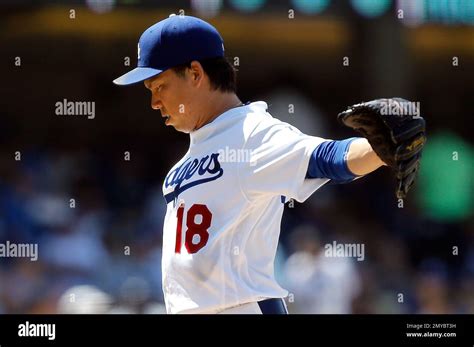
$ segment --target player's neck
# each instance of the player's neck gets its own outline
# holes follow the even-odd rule
[[[207,109],[203,110],[202,114],[205,115],[197,122],[195,129],[196,130],[207,124],[211,123],[214,120],[229,109],[242,105],[242,103],[238,97],[235,93],[222,93],[217,91],[211,94],[210,98],[206,100]]]

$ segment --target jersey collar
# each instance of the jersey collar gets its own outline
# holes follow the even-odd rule
[[[196,130],[190,133],[190,145],[192,146],[203,141],[208,138],[213,134],[219,131],[220,129],[225,128],[230,124],[237,115],[245,115],[252,112],[257,109],[261,112],[262,110],[266,112],[268,105],[262,101],[252,102],[253,103],[248,102],[243,105],[229,109],[217,117],[211,122]]]

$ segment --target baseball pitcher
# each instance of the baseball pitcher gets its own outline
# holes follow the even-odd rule
[[[284,298],[289,294],[274,279],[274,263],[285,200],[294,199],[300,203],[328,182],[345,183],[362,177],[382,166],[387,166],[393,171],[397,181],[396,196],[403,199],[415,180],[425,139],[425,124],[422,117],[403,115],[404,98],[380,99],[351,106],[337,117],[341,123],[354,129],[363,136],[337,141],[305,134],[291,125],[274,118],[263,101],[243,103],[236,94],[236,76],[233,68],[225,58],[223,39],[216,29],[207,22],[191,16],[172,15],[145,30],[138,42],[138,63],[135,69],[114,80],[115,84],[126,85],[142,82],[151,93],[151,108],[160,111],[166,125],[190,135],[189,150],[170,170],[163,182],[163,194],[167,204],[163,235],[162,282],[167,313],[226,313],[287,314]]]

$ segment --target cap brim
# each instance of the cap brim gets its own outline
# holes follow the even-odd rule
[[[143,81],[147,79],[155,76],[159,74],[164,71],[158,69],[143,67],[138,67],[121,76],[114,80],[113,79],[113,83],[117,85],[129,85]]]

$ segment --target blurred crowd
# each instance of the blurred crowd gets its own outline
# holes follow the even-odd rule
[[[12,159],[4,155],[0,164],[3,174],[0,183],[0,242],[38,243],[38,261],[25,258],[0,258],[0,313],[165,313],[161,286],[161,247],[162,225],[166,207],[161,190],[162,177],[158,175],[155,180],[144,179],[142,167],[135,160],[109,162],[92,151],[85,150],[74,153],[49,149],[21,152],[21,159],[12,164]],[[426,217],[415,203],[407,200],[401,209],[393,195],[393,182],[388,171],[381,170],[352,184],[325,186],[302,205],[290,200],[286,205],[275,268],[275,277],[291,294],[286,298],[290,313],[474,313],[474,242],[471,222],[439,222]],[[356,243],[365,245],[365,255],[362,261],[352,257],[329,257],[324,246],[333,243]]]

